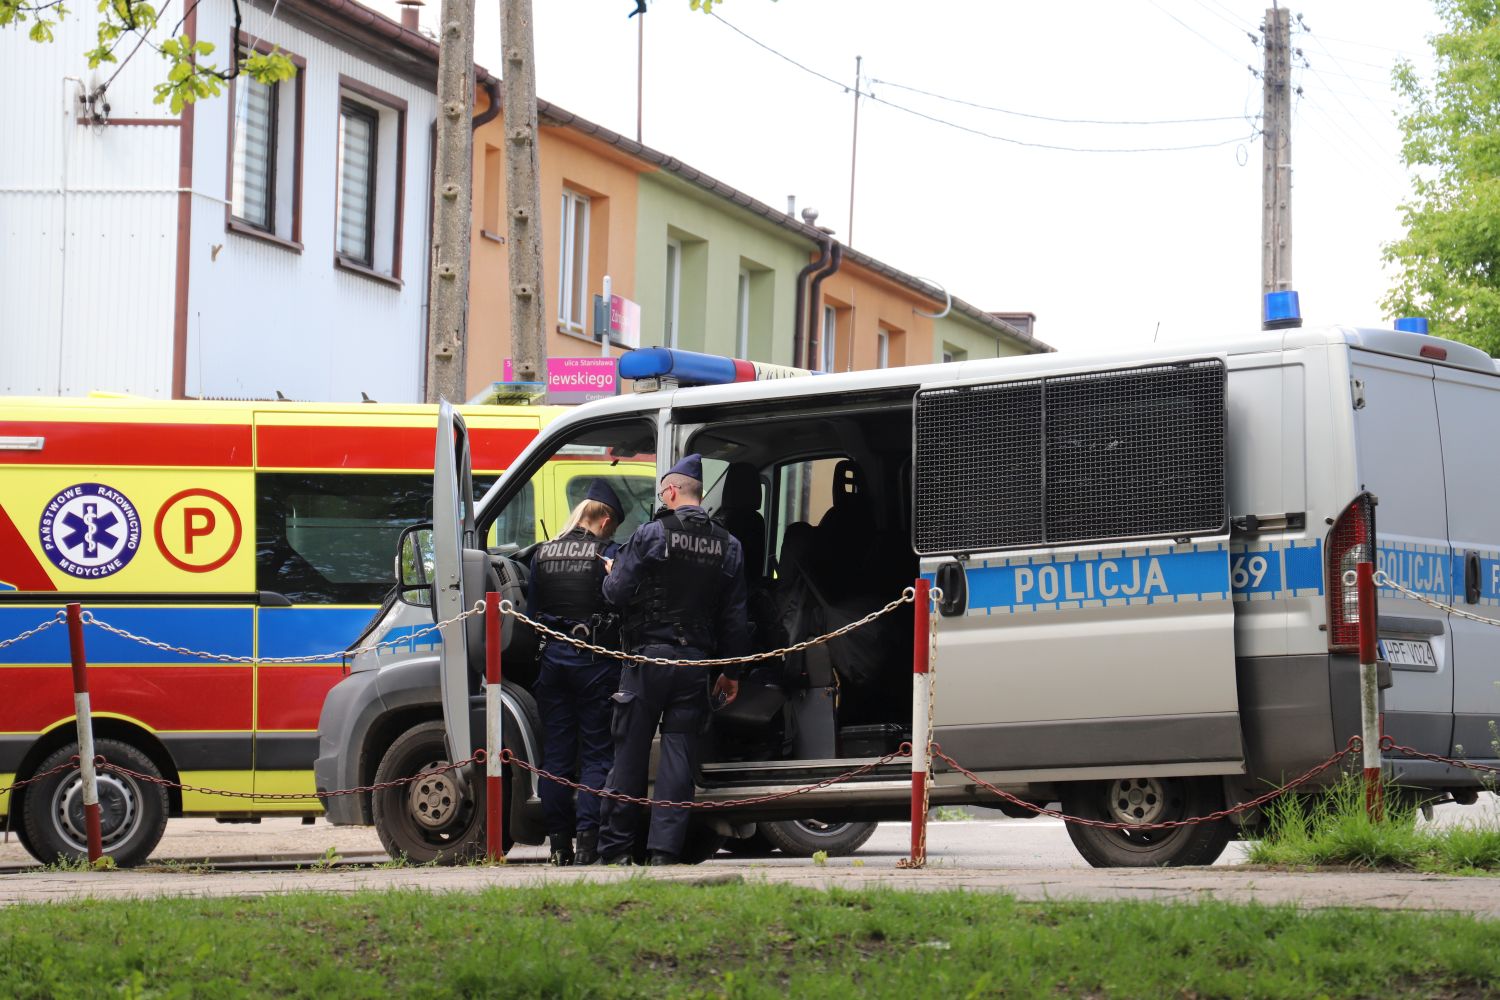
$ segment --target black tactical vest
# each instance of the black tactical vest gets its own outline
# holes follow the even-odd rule
[[[593,615],[605,613],[606,607],[601,588],[605,573],[603,554],[609,543],[595,537],[582,527],[578,527],[540,546],[532,558],[531,613],[572,623],[588,622]]]
[[[626,613],[625,631],[632,646],[660,643],[690,646],[712,655],[717,645],[716,625],[725,588],[724,567],[729,557],[731,535],[720,525],[710,520],[705,513],[690,513],[685,516],[667,510],[657,516],[665,530],[666,560],[648,564],[646,577]]]

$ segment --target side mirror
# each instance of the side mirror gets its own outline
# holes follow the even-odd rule
[[[399,541],[395,569],[399,599],[404,603],[424,607],[433,607],[433,575],[435,567],[435,557],[432,526],[424,524],[410,527],[403,531]]]

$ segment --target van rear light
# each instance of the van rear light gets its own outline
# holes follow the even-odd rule
[[[1355,569],[1359,562],[1376,560],[1374,497],[1365,492],[1351,502],[1335,522],[1328,535],[1326,543],[1329,647],[1332,652],[1354,652],[1358,650],[1360,617]]]

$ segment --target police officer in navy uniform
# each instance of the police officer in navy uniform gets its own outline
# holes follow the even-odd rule
[[[595,479],[572,514],[562,534],[538,547],[532,558],[528,602],[531,614],[548,627],[595,644],[615,644],[614,617],[600,590],[610,560],[620,548],[610,540],[623,519],[623,509],[616,493],[604,479]],[[543,769],[593,788],[601,787],[612,763],[611,697],[619,686],[620,660],[595,655],[558,640],[545,640],[541,648],[539,677],[534,691],[544,728]],[[539,787],[553,864],[567,865],[575,862],[574,834],[577,830],[577,862],[584,865],[595,861],[601,809],[596,795],[580,792],[575,806],[572,789],[544,779]]]
[[[633,653],[682,661],[737,656],[750,652],[742,546],[702,508],[702,457],[694,453],[677,462],[662,479],[658,496],[665,508],[632,535],[613,562],[603,585],[605,598],[621,610],[623,648]],[[614,701],[615,758],[607,789],[625,794],[644,796],[652,741],[660,725],[661,739],[654,798],[689,802],[694,798],[698,747],[710,713],[710,683],[720,705],[737,697],[739,667],[726,667],[718,677],[704,667],[626,663]],[[639,807],[609,799],[604,805],[598,855],[606,863],[630,863]],[[675,864],[681,860],[687,830],[688,810],[652,808],[647,846],[650,864]]]

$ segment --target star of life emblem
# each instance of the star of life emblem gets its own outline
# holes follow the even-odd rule
[[[58,568],[71,576],[88,579],[104,578],[122,570],[136,554],[141,540],[141,522],[134,504],[119,491],[100,483],[79,483],[60,492],[45,506],[39,525],[39,533],[43,551]]]

